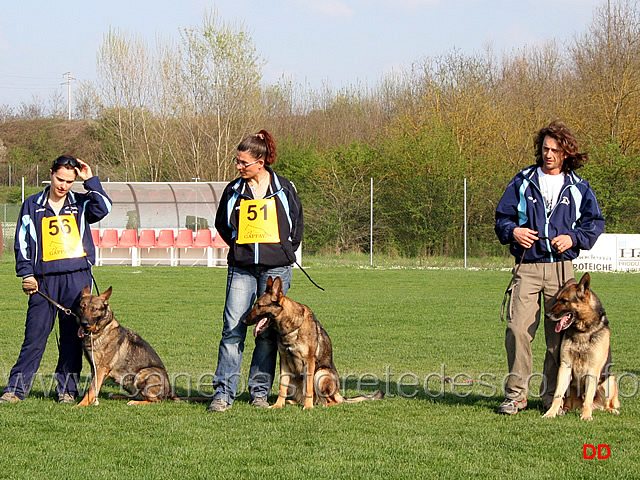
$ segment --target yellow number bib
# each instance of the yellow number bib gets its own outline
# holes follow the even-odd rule
[[[63,215],[52,217],[46,217],[42,219],[43,262],[62,259],[75,258],[86,256],[83,247],[75,216],[73,215]]]
[[[236,241],[238,244],[259,243],[280,243],[280,238],[276,210],[276,202],[274,197],[267,199],[241,200],[240,205],[238,237]]]

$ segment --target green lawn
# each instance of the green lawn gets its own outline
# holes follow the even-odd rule
[[[595,411],[593,422],[581,422],[577,412],[553,420],[541,419],[541,402],[530,396],[530,408],[513,417],[498,416],[494,409],[502,401],[501,382],[506,372],[503,325],[499,319],[500,303],[511,273],[496,269],[466,271],[460,269],[364,268],[321,265],[310,262],[309,275],[327,291],[318,290],[297,270],[289,296],[313,309],[333,340],[334,359],[349,396],[379,388],[387,392],[385,400],[305,411],[294,405],[277,411],[250,408],[246,388],[231,410],[221,414],[207,413],[205,404],[175,403],[127,407],[126,401],[107,398],[120,390],[114,383],[104,386],[99,405],[77,410],[54,402],[48,395],[57,356],[55,338],[52,334],[32,395],[20,404],[0,406],[0,478],[399,478],[640,478],[640,403],[638,399],[637,324],[640,314],[640,274],[592,274],[592,284],[607,310],[612,328],[614,371],[621,379],[621,416]],[[111,304],[120,322],[141,334],[160,354],[180,394],[211,394],[211,376],[216,367],[226,273],[224,269],[152,267],[100,267],[93,270],[101,290],[114,286]],[[0,383],[3,387],[20,348],[27,300],[14,273],[10,257],[6,254],[0,264]],[[583,460],[583,444],[608,444],[612,455],[607,460]],[[534,344],[535,371],[541,371],[544,345],[542,329]],[[248,336],[243,367],[245,380],[254,340]],[[441,384],[442,375],[458,379],[459,385]]]

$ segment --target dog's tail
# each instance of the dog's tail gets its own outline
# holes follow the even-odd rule
[[[362,395],[354,397],[348,398],[345,397],[344,400],[345,403],[357,403],[365,401],[374,400],[380,400],[384,398],[384,393],[379,390],[374,393],[370,395]]]

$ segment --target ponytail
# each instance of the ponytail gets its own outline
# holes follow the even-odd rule
[[[273,165],[277,159],[277,151],[275,141],[272,135],[265,129],[261,130],[255,135],[250,136],[241,141],[237,148],[238,151],[249,152],[254,158],[264,160],[266,165]]]

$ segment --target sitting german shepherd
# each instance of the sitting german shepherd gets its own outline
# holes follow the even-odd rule
[[[253,308],[243,320],[246,325],[257,324],[254,330],[255,336],[270,326],[276,330],[278,338],[278,347],[280,358],[280,383],[278,399],[270,408],[282,408],[289,397],[288,403],[298,404],[303,403],[304,409],[311,409],[316,404],[326,406],[340,404],[344,402],[353,403],[369,400],[382,399],[384,395],[380,390],[369,396],[360,396],[352,398],[344,398],[339,391],[340,387],[339,376],[333,361],[331,340],[325,330],[308,307],[284,296],[282,289],[282,280],[278,277],[274,279],[269,277],[265,293],[256,302]]]
[[[92,375],[91,384],[86,394],[76,407],[97,403],[98,394],[104,381],[109,377],[116,381],[130,394],[142,396],[143,400],[130,400],[126,405],[146,404],[170,399],[176,401],[180,400],[172,390],[166,369],[158,355],[150,345],[135,332],[120,325],[115,318],[108,301],[112,291],[111,287],[99,296],[91,296],[90,286],[85,286],[81,294],[79,305],[76,310],[76,317],[80,326],[78,334],[82,339],[84,353],[91,366]]]
[[[586,272],[578,283],[573,279],[568,280],[557,295],[555,302],[547,313],[548,318],[557,323],[554,331],[559,332],[564,331],[560,352],[560,363],[555,394],[551,407],[543,417],[552,418],[569,410],[582,408],[581,420],[592,420],[592,409],[602,409],[618,415],[619,402],[616,379],[605,370],[610,360],[610,330],[607,317],[599,299],[590,288],[590,275]],[[567,399],[563,398],[568,389]]]

